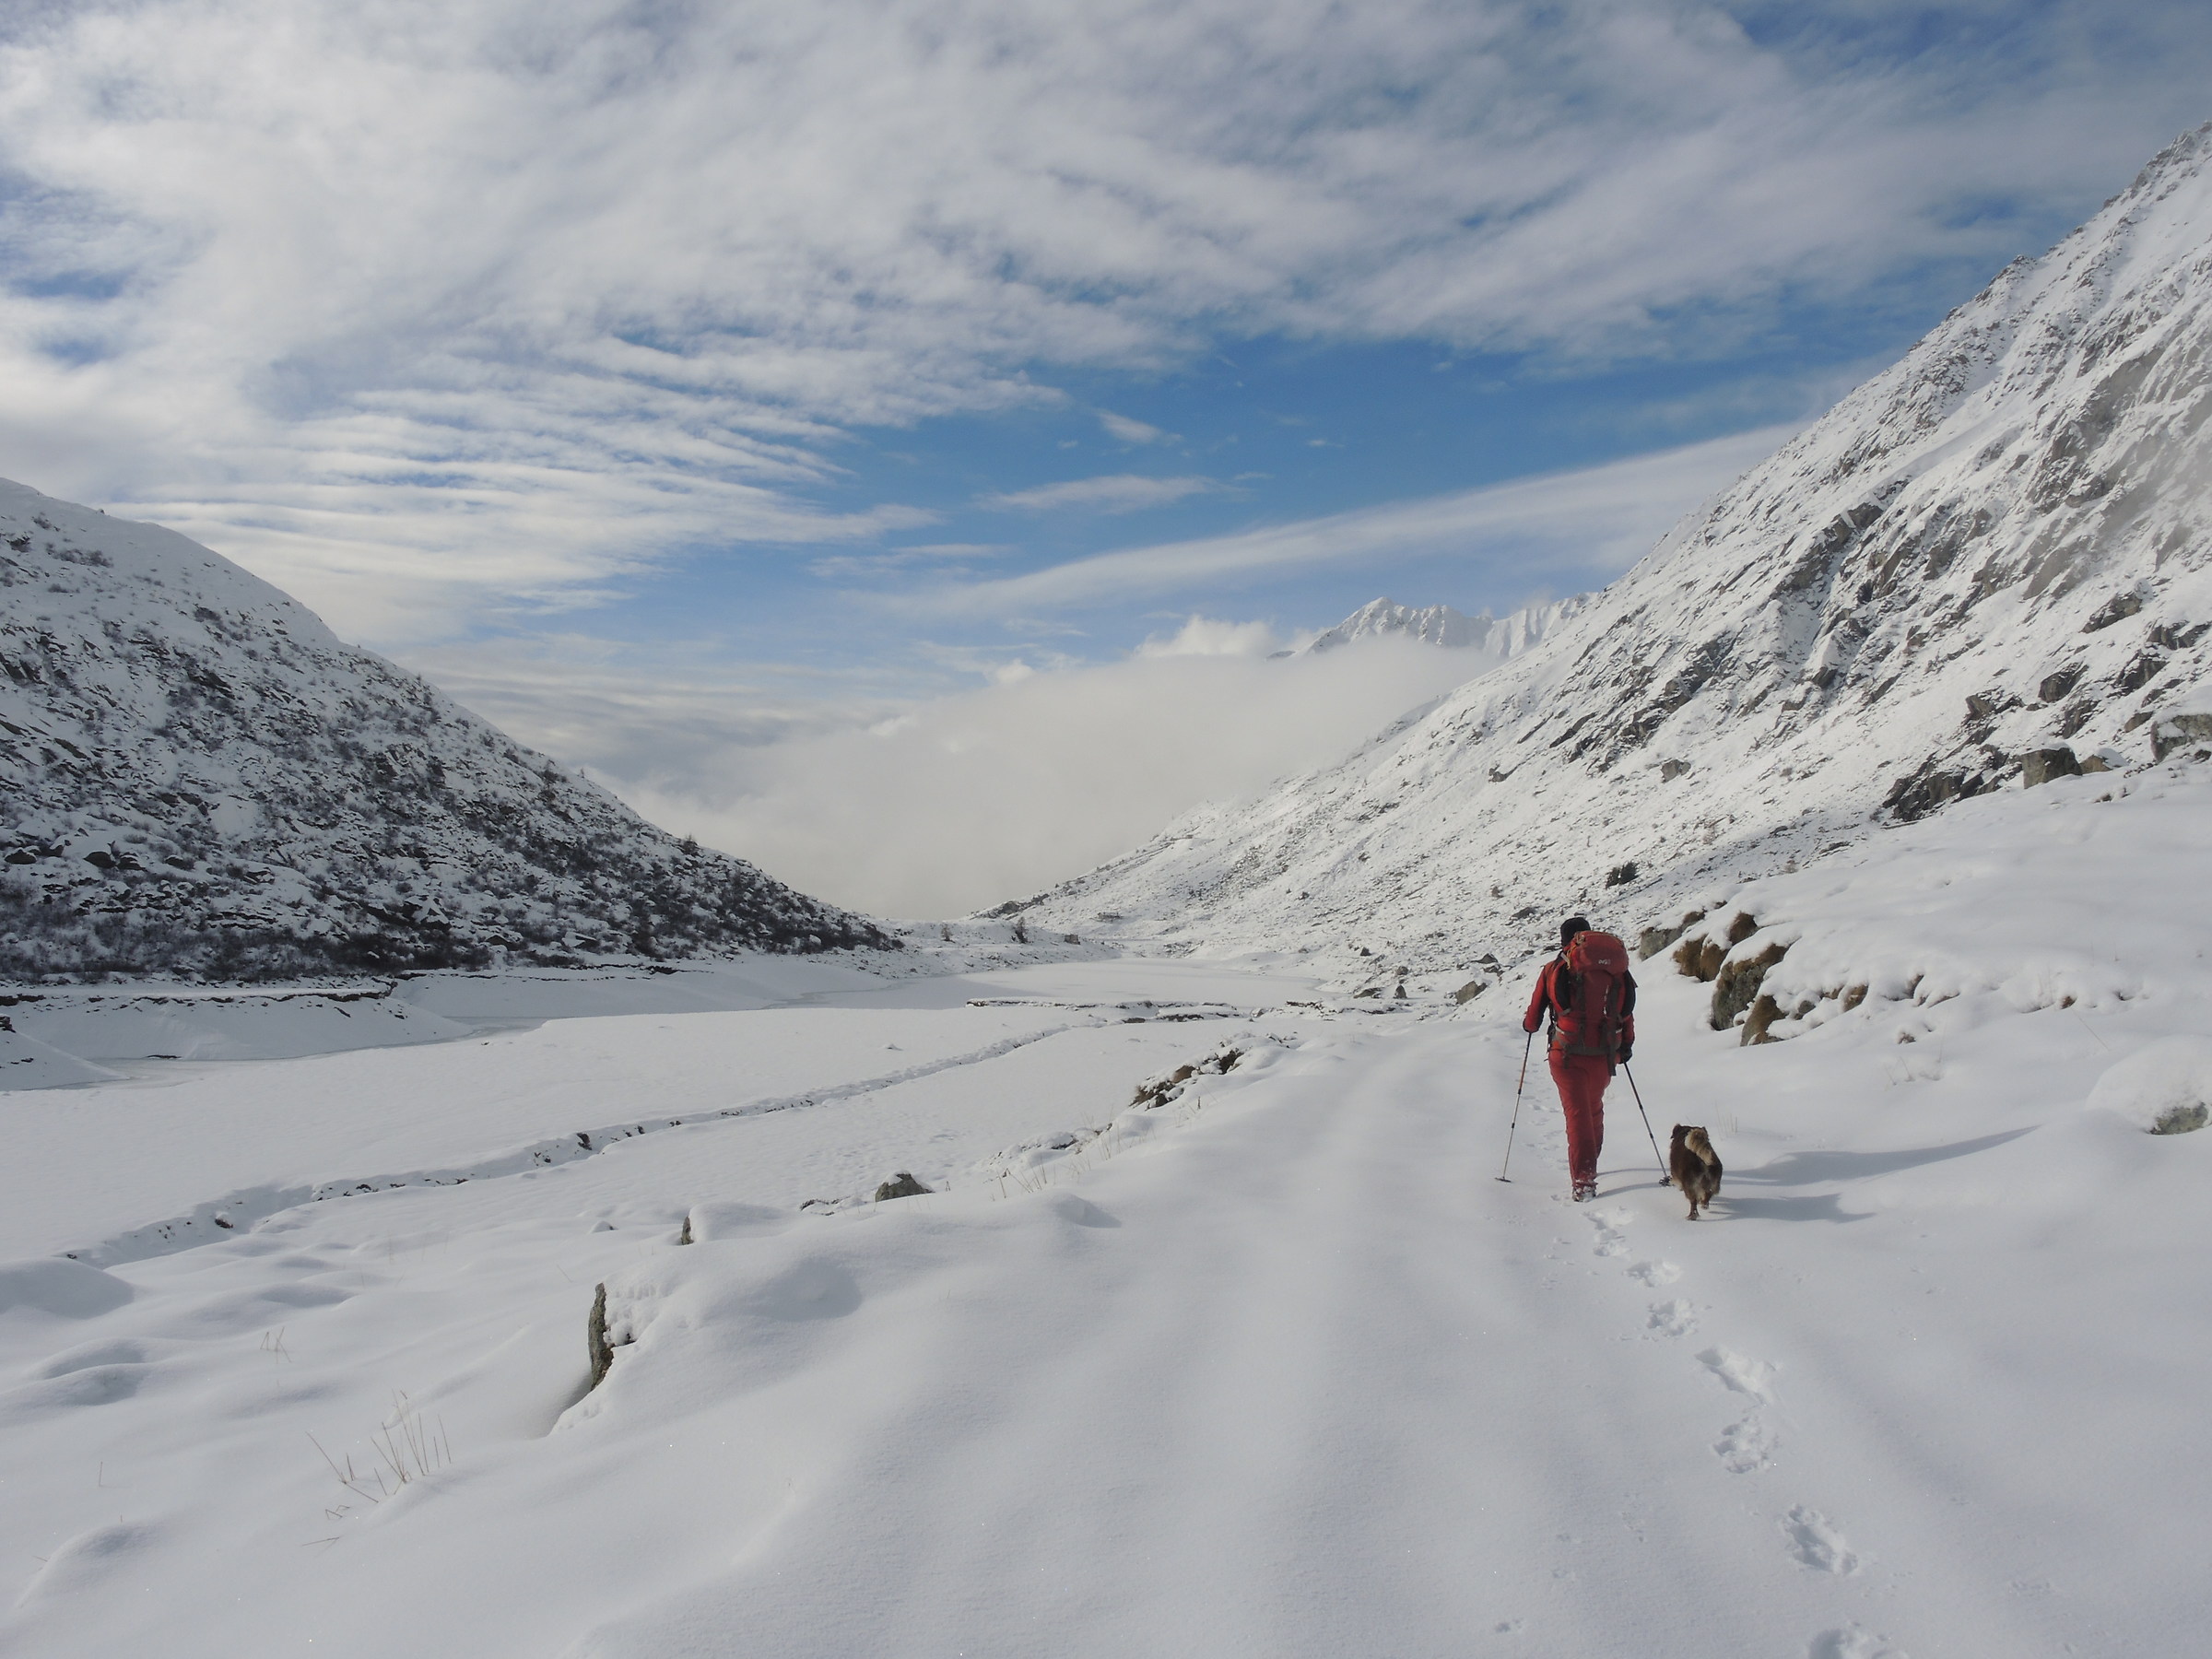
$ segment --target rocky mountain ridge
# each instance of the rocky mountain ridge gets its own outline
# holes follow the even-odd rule
[[[188,538],[0,483],[0,978],[157,973],[237,980],[529,961],[571,964],[600,955],[681,957],[896,944],[869,922],[797,893],[742,861],[667,836],[600,789],[511,739],[418,677],[338,640],[310,610]]]
[[[2195,752],[2212,639],[2212,126],[2178,139],[2097,215],[2041,260],[2018,260],[1886,371],[1670,533],[1642,561],[1523,653],[1402,721],[1339,765],[1287,782],[1254,804],[1196,810],[1129,855],[1027,903],[1041,921],[1074,927],[1108,916],[1127,934],[1178,947],[1269,947],[1335,953],[1358,975],[1376,949],[1423,970],[1542,948],[1559,914],[1584,907],[1627,932],[1715,877],[1784,869],[1965,796]]]

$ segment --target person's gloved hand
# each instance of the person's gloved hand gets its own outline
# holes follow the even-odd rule
[[[1621,1064],[1626,1065],[1632,1059],[1632,1051],[1628,1048],[1622,1048],[1618,1053],[1618,1058]]]

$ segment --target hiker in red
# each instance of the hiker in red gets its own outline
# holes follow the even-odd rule
[[[1548,1060],[1565,1113],[1573,1201],[1580,1202],[1595,1195],[1597,1161],[1603,1144],[1603,1098],[1617,1063],[1631,1059],[1634,1033],[1635,981],[1629,971],[1626,947],[1617,936],[1593,931],[1587,921],[1578,915],[1561,924],[1561,953],[1541,971],[1523,1025],[1533,1035],[1549,1016]]]

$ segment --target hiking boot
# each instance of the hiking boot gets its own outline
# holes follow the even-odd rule
[[[1594,1182],[1577,1182],[1572,1188],[1572,1202],[1581,1203],[1594,1198],[1597,1194],[1597,1187]]]

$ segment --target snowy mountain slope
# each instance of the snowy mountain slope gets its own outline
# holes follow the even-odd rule
[[[1366,638],[1404,637],[1453,650],[1476,650],[1500,663],[1521,653],[1584,606],[1587,596],[1578,595],[1545,606],[1529,607],[1502,618],[1466,616],[1444,605],[1418,608],[1399,605],[1386,597],[1378,597],[1334,627],[1319,634],[1302,648],[1308,653],[1334,649]]]
[[[682,956],[887,942],[869,923],[790,890],[741,861],[680,842],[390,664],[339,641],[311,611],[187,538],[0,485],[0,976],[167,971],[230,978],[488,963],[512,952],[539,960],[576,960],[579,951]]]
[[[1566,909],[1597,905],[1617,926],[1658,918],[1705,877],[1777,868],[1954,799],[2084,769],[2140,764],[2186,734],[2212,658],[2212,127],[2179,139],[2104,209],[2041,261],[2018,261],[1900,359],[1672,533],[1643,561],[1522,655],[1403,721],[1337,767],[1288,782],[1254,805],[1196,810],[1137,851],[1030,902],[1039,917],[1067,926],[1111,915],[1129,935],[1214,948],[1280,945],[1347,953],[1358,945],[1422,967],[1540,947]]]

